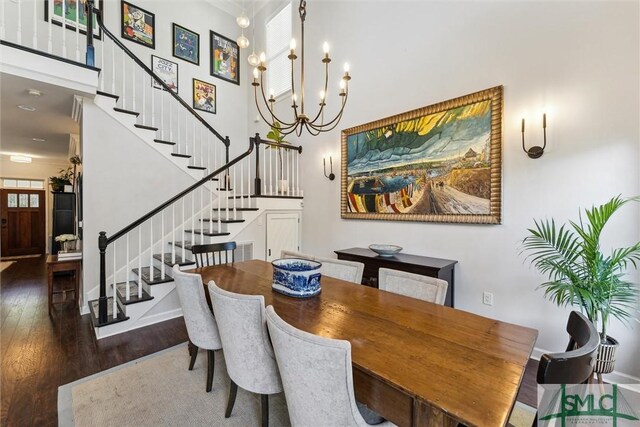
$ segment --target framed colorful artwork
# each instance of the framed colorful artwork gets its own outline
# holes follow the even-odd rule
[[[341,172],[341,217],[348,219],[360,219],[467,223],[497,224],[501,222],[502,123],[503,87],[499,86],[342,131]]]
[[[189,30],[174,23],[173,26],[173,56],[179,58],[199,66],[199,34]]]
[[[155,15],[141,8],[122,0],[121,3],[121,37],[123,38],[150,48],[155,49]]]
[[[210,58],[211,64],[210,75],[230,82],[239,85],[240,68],[239,53],[239,48],[236,42],[221,35],[213,31],[210,31]]]
[[[77,26],[80,33],[86,35],[87,14],[85,8],[86,0],[44,0],[45,9],[44,13],[45,21],[49,21],[50,16],[52,16],[52,22],[56,25],[63,26],[63,21],[62,16],[64,11],[64,23],[65,27],[70,30],[75,31]],[[97,18],[94,14],[93,25],[94,38],[102,39],[102,32],[97,23]],[[103,0],[100,0],[93,5],[101,11],[104,10]]]
[[[152,66],[151,68],[154,74],[162,80],[170,89],[176,93],[178,93],[178,64],[174,62],[152,55]],[[159,89],[165,89],[158,83],[152,78],[152,87]]]
[[[216,86],[212,84],[193,78],[193,109],[216,114],[216,103],[217,99],[216,94]]]

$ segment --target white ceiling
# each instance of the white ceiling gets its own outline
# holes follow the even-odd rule
[[[3,156],[11,154],[22,154],[31,156],[36,160],[60,160],[68,158],[69,142],[70,134],[79,134],[79,125],[71,117],[73,102],[73,91],[20,77],[6,74],[0,74],[0,152]],[[27,105],[37,108],[33,113],[19,109],[17,105]],[[41,92],[43,96],[35,97],[27,93],[29,89],[35,89]],[[33,137],[47,140],[43,142],[33,141]]]
[[[242,0],[205,0],[210,4],[219,9],[233,16],[238,16],[242,11],[244,2],[244,8],[247,15],[251,18],[253,11],[254,6],[256,15],[262,8],[266,6],[269,0],[257,0],[253,1],[249,0],[244,1]]]

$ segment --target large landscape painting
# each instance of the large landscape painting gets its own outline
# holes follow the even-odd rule
[[[496,87],[392,117],[342,131],[342,218],[480,223],[500,223],[501,201],[501,159],[502,87]]]

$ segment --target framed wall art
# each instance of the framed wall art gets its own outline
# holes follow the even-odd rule
[[[193,109],[203,111],[215,114],[216,112],[216,86],[212,84],[193,78]]]
[[[155,16],[154,14],[123,0],[121,2],[121,37],[123,38],[150,48],[155,49]]]
[[[341,217],[348,219],[361,219],[496,224],[501,223],[501,171],[503,88],[499,86],[342,131],[341,190]]]
[[[239,48],[236,42],[221,35],[213,31],[210,31],[210,60],[211,64],[210,75],[230,82],[239,85],[240,68],[239,53]]]
[[[70,30],[75,31],[77,26],[81,34],[86,34],[87,15],[85,8],[86,0],[44,0],[45,9],[44,13],[45,21],[49,21],[50,15],[52,15],[52,20],[53,24],[62,26],[63,21],[62,17],[63,11],[65,16],[64,23],[65,27]],[[97,18],[94,14],[93,24],[94,38],[102,39],[102,32],[97,23]],[[98,2],[94,2],[94,6],[101,11],[105,10],[103,0],[99,0]]]
[[[179,58],[199,66],[199,34],[189,30],[174,23],[173,26],[173,56]]]
[[[168,86],[176,93],[178,93],[178,64],[174,62],[152,55],[152,71]],[[152,87],[159,89],[165,89],[158,83],[152,78]]]

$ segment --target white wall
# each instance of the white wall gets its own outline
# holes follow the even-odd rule
[[[637,2],[442,2],[342,1],[338,2],[308,2],[306,28],[307,60],[307,93],[316,98],[321,86],[321,44],[325,39],[332,45],[332,64],[330,106],[337,104],[337,84],[344,61],[351,63],[350,99],[339,130],[497,85],[504,85],[503,198],[503,224],[498,226],[340,220],[340,171],[334,167],[338,179],[332,182],[322,177],[322,154],[328,151],[334,154],[334,164],[339,165],[340,130],[313,138],[306,136],[299,140],[304,146],[303,154],[305,201],[303,236],[304,252],[330,256],[333,250],[376,243],[402,244],[405,252],[458,260],[456,271],[456,308],[539,329],[538,349],[558,351],[565,349],[567,338],[564,328],[568,312],[544,300],[543,293],[535,287],[545,279],[524,262],[517,248],[534,218],[553,217],[560,221],[577,218],[578,207],[587,207],[618,194],[639,195],[639,8]],[[610,333],[622,342],[617,371],[640,378],[640,324],[629,330],[614,321]],[[629,245],[640,240],[639,205],[625,207],[613,220],[605,235],[605,245]],[[522,116],[528,119],[527,139],[532,143],[541,144],[541,116],[544,108],[548,113],[548,147],[542,159],[530,160],[521,149],[519,123]],[[490,307],[482,304],[482,291],[494,292],[494,305]]]
[[[21,178],[35,180],[44,180],[44,185],[46,208],[46,243],[45,247],[47,252],[50,252],[51,236],[53,199],[48,182],[49,177],[59,175],[60,169],[65,169],[71,165],[67,162],[61,161],[57,162],[53,161],[49,162],[33,159],[32,163],[19,163],[11,162],[7,156],[2,156],[0,160],[0,177],[5,178]]]

